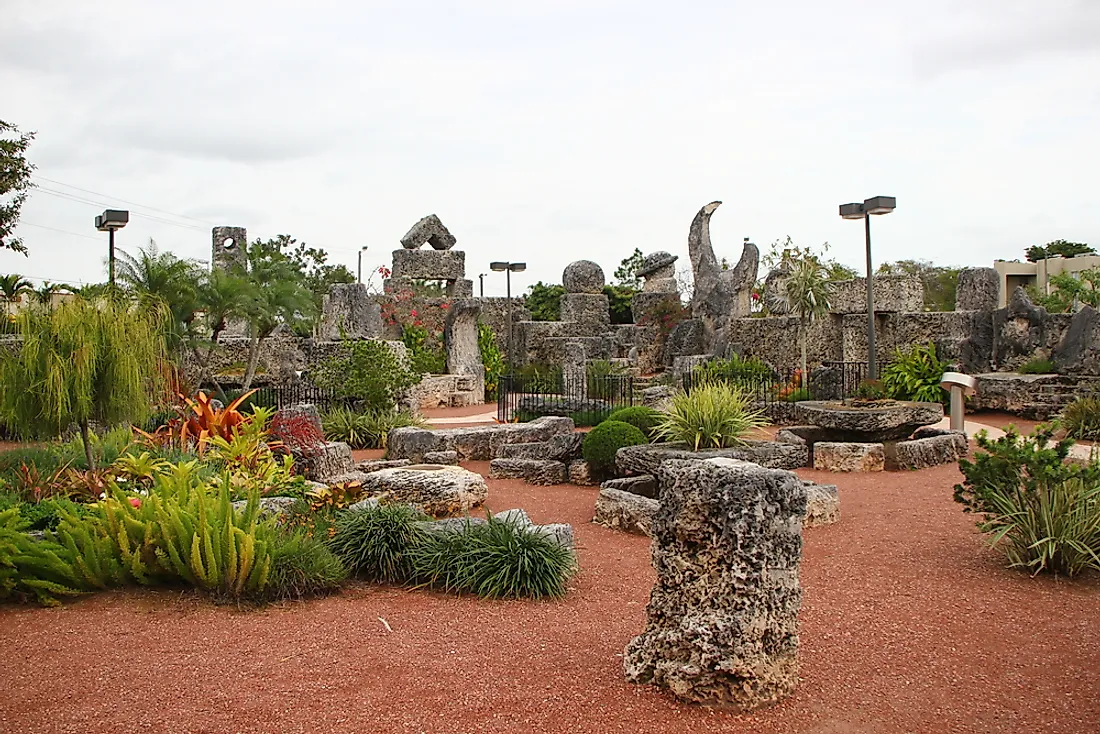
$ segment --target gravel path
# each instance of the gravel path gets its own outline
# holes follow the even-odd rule
[[[1001,568],[950,496],[957,469],[944,467],[913,473],[830,475],[807,470],[800,475],[841,485],[841,524],[807,530],[803,568],[802,683],[793,697],[773,708],[747,715],[680,705],[654,689],[626,684],[621,673],[621,649],[641,629],[651,581],[647,540],[590,525],[595,488],[535,487],[518,482],[490,481],[490,510],[525,507],[537,522],[567,521],[575,524],[583,567],[567,600],[550,603],[484,601],[361,584],[331,598],[253,611],[216,606],[189,593],[143,590],[98,594],[57,609],[0,606],[0,732],[679,732],[809,732],[820,734],[899,732],[1100,732],[1100,702],[1096,681],[1100,665],[1100,579],[1071,582],[1027,577]]]

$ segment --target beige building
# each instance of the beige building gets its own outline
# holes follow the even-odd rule
[[[1016,287],[1036,286],[1044,294],[1050,294],[1049,278],[1062,273],[1074,273],[1093,268],[1100,267],[1100,255],[1083,255],[1071,258],[1055,257],[1032,262],[1026,262],[995,260],[994,267],[1000,276],[999,299],[999,307],[1005,307]]]

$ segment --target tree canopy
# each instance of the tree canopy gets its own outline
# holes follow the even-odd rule
[[[22,206],[26,199],[29,191],[34,185],[31,181],[31,175],[35,167],[26,159],[26,153],[35,136],[33,132],[23,133],[14,125],[0,119],[0,249],[8,249],[27,255],[27,249],[21,238],[15,237],[13,233],[19,218]]]
[[[1026,249],[1026,259],[1031,262],[1053,257],[1064,257],[1068,258],[1083,255],[1097,254],[1095,249],[1084,243],[1070,242],[1062,239],[1058,239],[1041,246],[1037,244]]]
[[[938,266],[927,260],[910,259],[881,264],[875,273],[879,275],[903,275],[918,276],[922,282],[924,294],[924,310],[930,312],[943,312],[955,310],[958,277],[961,268],[953,266]]]

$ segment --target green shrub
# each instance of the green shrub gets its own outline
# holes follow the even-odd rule
[[[616,400],[630,397],[622,394],[629,383],[622,379],[627,373],[626,368],[620,364],[605,360],[594,360],[586,364],[586,374],[587,392],[589,397],[599,400]]]
[[[646,406],[632,406],[618,410],[608,415],[607,420],[619,421],[631,424],[638,428],[651,441],[661,417],[661,412]]]
[[[881,400],[889,397],[881,381],[877,380],[863,379],[854,392],[853,397],[863,400]]]
[[[42,531],[56,529],[64,512],[82,516],[90,511],[87,506],[62,497],[50,497],[37,502],[24,502],[15,493],[4,491],[0,493],[0,511],[15,507],[19,509],[21,519],[26,525],[26,531]]]
[[[799,387],[785,394],[783,400],[787,402],[797,402],[813,400],[813,396],[810,390],[804,387]]]
[[[608,475],[614,473],[616,452],[623,447],[648,443],[645,434],[635,426],[625,422],[606,420],[595,426],[586,435],[582,444],[582,456],[598,474]]]
[[[73,574],[71,564],[63,558],[65,550],[54,542],[32,540],[26,533],[27,527],[17,508],[11,507],[0,511],[0,599],[14,599],[18,601],[27,601],[33,599],[45,606],[56,606],[59,602],[57,597],[78,595],[85,588]]]
[[[1020,487],[1007,491],[990,491],[986,496],[991,512],[980,525],[982,531],[991,534],[990,544],[1004,551],[1010,567],[1023,568],[1035,575],[1044,571],[1073,576],[1088,568],[1100,569],[1100,484],[1086,484],[1079,476],[1063,481],[1041,481],[1028,491]]]
[[[321,539],[301,531],[295,532],[278,531],[274,535],[270,546],[272,563],[265,595],[267,599],[278,600],[297,599],[325,594],[337,589],[348,576],[348,570],[340,558],[333,553]]]
[[[501,351],[497,345],[496,337],[491,328],[482,322],[478,320],[478,342],[479,350],[485,370],[485,401],[497,400],[497,394],[499,379],[505,370],[505,362]]]
[[[1023,374],[1056,374],[1057,370],[1054,364],[1050,359],[1044,358],[1034,358],[1027,362],[1018,369],[1018,373]]]
[[[417,324],[403,324],[402,329],[402,335],[401,339],[408,351],[409,359],[412,370],[418,374],[441,374],[446,372],[446,358],[442,345],[435,340],[430,340],[428,331],[424,326]]]
[[[516,373],[521,382],[517,387],[518,391],[536,393],[560,393],[563,389],[563,376],[561,367],[537,363],[529,363],[517,369]]]
[[[336,521],[334,534],[328,546],[346,564],[350,571],[367,579],[400,583],[411,579],[413,571],[408,556],[410,549],[421,541],[425,532],[422,523],[427,517],[416,509],[404,504],[370,506],[364,509],[347,512]]]
[[[568,580],[576,571],[576,557],[572,550],[559,544],[556,539],[516,520],[500,520],[490,515],[485,524],[468,524],[458,532],[428,532],[412,552],[412,564],[418,579],[424,584],[453,592],[470,592],[487,599],[560,597],[565,595]]]
[[[766,363],[755,357],[745,358],[735,353],[728,359],[718,359],[705,362],[693,368],[693,375],[698,382],[706,382],[718,380],[742,384],[753,387],[763,384],[769,384],[775,380],[775,373]]]
[[[320,365],[314,375],[314,380],[319,387],[334,390],[337,398],[361,401],[368,410],[392,410],[399,397],[421,380],[422,376],[401,360],[386,343],[378,340],[350,340],[342,343],[338,353]]]
[[[702,448],[722,448],[742,444],[744,435],[768,423],[760,411],[750,409],[747,397],[736,386],[721,382],[701,384],[688,393],[681,392],[674,395],[654,434],[657,439],[686,443],[695,450]]]
[[[370,448],[385,448],[389,431],[399,427],[424,425],[423,419],[408,411],[382,410],[359,412],[346,407],[337,407],[326,412],[322,417],[322,426],[325,436],[331,440],[345,442],[355,449]]]
[[[609,418],[611,410],[592,410],[590,411],[580,411],[570,414],[569,417],[573,421],[575,426],[582,427],[588,427],[597,425]]]
[[[1078,440],[1085,440],[1096,441],[1100,440],[1100,396],[1086,396],[1075,399],[1065,407],[1058,422],[1065,430],[1068,437]]]
[[[925,402],[946,403],[949,397],[948,392],[939,386],[944,372],[948,371],[949,365],[938,358],[935,345],[931,343],[925,346],[915,346],[907,351],[896,350],[892,362],[883,368],[881,376],[883,385],[889,397],[897,400]]]
[[[560,321],[561,300],[565,293],[564,287],[559,284],[545,284],[541,281],[529,286],[529,292],[524,297],[524,305],[531,315],[532,321]]]

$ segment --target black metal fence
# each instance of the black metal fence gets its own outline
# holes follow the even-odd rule
[[[292,384],[290,385],[276,385],[259,387],[253,395],[247,399],[245,405],[257,405],[281,410],[284,408],[303,403],[310,403],[316,406],[319,411],[323,412],[334,407],[349,404],[349,399],[338,397],[334,391],[306,384]],[[232,399],[242,391],[227,391],[227,398]]]
[[[551,415],[572,417],[578,425],[593,425],[614,411],[634,404],[634,377],[621,375],[590,375],[585,378],[569,379],[560,374],[546,375],[505,375],[500,377],[498,384],[497,419],[501,422],[525,422],[538,417]]]
[[[755,403],[767,404],[805,400],[837,400],[852,397],[867,375],[867,362],[824,362],[820,369],[811,370],[809,380],[805,379],[798,367],[772,371],[771,375],[758,375],[748,376],[734,373],[725,375],[711,371],[703,372],[694,370],[684,375],[682,382],[683,389],[688,392],[706,381],[720,379],[736,385]]]

